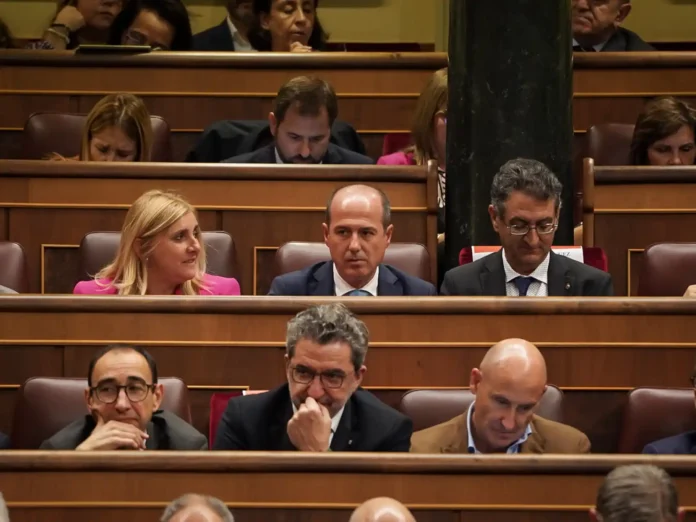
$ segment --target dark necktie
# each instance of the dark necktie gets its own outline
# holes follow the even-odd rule
[[[517,276],[513,281],[519,292],[519,296],[527,296],[527,293],[530,286],[536,279],[532,277],[527,277]]]
[[[373,295],[369,292],[365,290],[361,289],[355,289],[351,291],[344,294],[342,295],[345,296],[371,296]]]

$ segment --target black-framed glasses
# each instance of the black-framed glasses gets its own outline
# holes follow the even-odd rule
[[[148,395],[151,390],[154,390],[155,385],[142,382],[136,382],[125,385],[118,385],[114,383],[110,383],[98,384],[97,386],[90,388],[91,391],[100,402],[107,404],[111,404],[117,401],[121,390],[124,389],[127,397],[131,402],[142,402]]]
[[[527,234],[532,230],[536,230],[539,235],[545,235],[553,233],[558,227],[558,222],[549,222],[533,225],[528,224],[530,223],[507,225],[506,226],[512,235],[523,236]]]
[[[318,374],[319,375],[322,385],[327,388],[334,389],[341,387],[346,377],[344,373],[340,372],[330,371],[320,373],[303,366],[294,366],[290,368],[293,381],[300,384],[310,384]]]
[[[154,42],[150,42],[147,36],[140,32],[136,30],[132,29],[128,29],[124,36],[124,45],[133,45],[150,46],[153,51],[167,51],[170,49],[168,47],[162,44]]]

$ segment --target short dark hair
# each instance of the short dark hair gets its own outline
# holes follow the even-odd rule
[[[261,14],[270,14],[273,0],[254,0],[253,7],[254,21],[249,30],[248,38],[251,45],[258,51],[266,52],[272,50],[272,38],[271,33],[261,27]],[[325,49],[328,36],[321,24],[317,15],[315,15],[313,29],[307,44],[315,50],[321,51]],[[319,0],[314,0],[314,5],[315,11],[318,7]]]
[[[389,199],[385,192],[378,188],[367,185],[360,185],[356,184],[354,185],[349,185],[335,189],[331,194],[328,200],[325,211],[325,222],[328,226],[331,221],[331,208],[333,200],[338,192],[346,188],[351,187],[364,186],[378,193],[380,196],[382,204],[382,225],[385,230],[391,223],[391,208]]]
[[[504,217],[505,209],[504,204],[513,192],[520,191],[540,201],[546,201],[554,197],[556,212],[560,208],[562,185],[553,172],[544,163],[530,159],[518,158],[506,162],[494,177],[491,186],[491,203],[500,217]]]
[[[648,150],[655,142],[668,137],[680,130],[684,126],[688,126],[696,135],[696,110],[682,100],[669,96],[655,98],[647,102],[637,119],[632,139],[630,151],[630,160],[632,165],[649,165]]]
[[[148,10],[155,13],[174,28],[174,35],[170,51],[188,51],[192,49],[193,43],[192,31],[188,12],[181,0],[128,0],[122,10],[112,23],[110,30],[108,43],[112,45],[120,45],[124,34],[130,27],[142,10]]]
[[[624,465],[616,468],[608,474],[598,491],[596,502],[596,510],[598,518],[602,522],[637,522],[657,520],[668,522],[675,522],[679,511],[677,491],[670,476],[662,469],[652,465]]]
[[[152,376],[152,384],[156,384],[158,381],[158,376],[156,363],[153,357],[143,348],[131,345],[113,344],[114,345],[109,345],[101,349],[94,355],[89,364],[87,378],[89,387],[92,388],[92,375],[95,367],[99,360],[108,353],[112,351],[133,351],[143,356],[145,359],[150,369]]]
[[[329,83],[321,79],[314,77],[300,76],[290,80],[281,87],[273,103],[273,111],[278,124],[284,120],[287,112],[295,103],[301,116],[317,116],[322,108],[326,108],[329,120],[329,125],[333,125],[338,113],[338,103],[335,91]]]

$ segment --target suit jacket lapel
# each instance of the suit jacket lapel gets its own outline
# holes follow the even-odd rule
[[[308,295],[315,296],[335,296],[335,287],[333,275],[333,262],[327,262],[314,271],[312,280],[308,283]]]
[[[352,406],[353,398],[351,398],[346,404],[340,421],[336,431],[333,436],[330,447],[332,451],[351,451],[357,446],[358,426],[358,419],[354,417],[354,409]]]
[[[483,296],[506,296],[505,279],[505,273],[502,258],[502,247],[499,251],[489,255],[485,258],[483,270],[479,273],[480,281]]]
[[[215,37],[216,43],[220,48],[225,47],[232,51],[236,51],[233,38],[228,25],[227,18],[221,24],[217,26],[217,30],[215,33]]]
[[[460,416],[456,426],[455,434],[452,440],[440,448],[441,453],[469,454],[468,443],[467,413],[466,412]]]
[[[278,416],[271,420],[271,425],[269,429],[269,445],[273,450],[280,451],[292,451],[296,450],[287,433],[287,424],[292,417],[293,411],[289,391],[285,395],[285,407],[279,409]]]
[[[404,292],[403,288],[395,274],[385,265],[381,264],[380,267],[378,282],[378,296],[403,296]]]
[[[551,250],[547,279],[548,277],[548,295],[556,297],[561,296],[570,296],[575,295],[575,278],[573,274],[566,269],[564,261],[561,256],[554,254]]]

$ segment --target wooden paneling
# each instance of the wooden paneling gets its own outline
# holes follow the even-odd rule
[[[172,499],[192,491],[216,496],[225,502],[239,520],[266,520],[272,522],[345,521],[351,510],[366,499],[379,496],[393,497],[407,505],[422,522],[491,521],[579,521],[594,504],[597,490],[607,473],[620,464],[649,463],[663,467],[673,476],[681,505],[692,511],[696,501],[696,472],[693,461],[664,458],[594,456],[581,459],[556,456],[445,456],[363,454],[229,453],[118,453],[118,457],[107,452],[90,453],[8,452],[0,456],[0,485],[14,522],[68,518],[72,520],[153,520]]]
[[[615,452],[627,391],[636,386],[684,387],[696,356],[696,338],[693,331],[694,301],[681,299],[579,299],[549,298],[522,303],[516,299],[470,298],[356,299],[349,304],[366,323],[372,336],[364,384],[386,403],[398,408],[402,393],[412,388],[467,387],[471,369],[479,364],[487,348],[506,337],[524,337],[539,346],[547,361],[549,382],[565,389],[564,421],[587,433],[596,452]],[[245,297],[211,300],[203,298],[158,299],[140,298],[47,296],[42,297],[8,296],[0,299],[0,384],[7,388],[0,393],[9,402],[15,388],[30,376],[83,377],[97,347],[112,343],[132,343],[146,347],[158,362],[159,375],[181,377],[191,388],[194,423],[199,430],[207,434],[210,395],[234,385],[267,390],[285,381],[283,357],[286,323],[295,313],[316,300],[309,298],[257,298]],[[0,409],[0,426],[9,426],[11,411]]]
[[[394,241],[426,244],[435,268],[436,250],[436,224],[428,222],[427,215],[436,215],[436,170],[423,167],[329,166],[247,166],[187,164],[115,164],[75,163],[0,160],[0,216],[6,216],[8,233],[6,239],[20,243],[26,251],[30,288],[32,292],[63,292],[72,290],[77,276],[75,248],[87,232],[120,230],[128,207],[143,192],[156,188],[178,190],[200,211],[199,220],[203,230],[225,230],[234,238],[242,293],[265,293],[274,273],[257,273],[254,258],[255,247],[278,247],[288,241],[322,241],[321,225],[328,196],[336,188],[352,183],[369,183],[385,191],[391,201]],[[259,267],[265,270],[276,268],[266,259]]]
[[[609,271],[613,275],[615,295],[636,295],[641,265],[642,251],[655,242],[693,242],[696,223],[696,167],[609,167],[595,166],[589,158],[585,164],[584,182],[585,186],[584,214],[585,230],[584,245],[603,247],[608,259]]]

